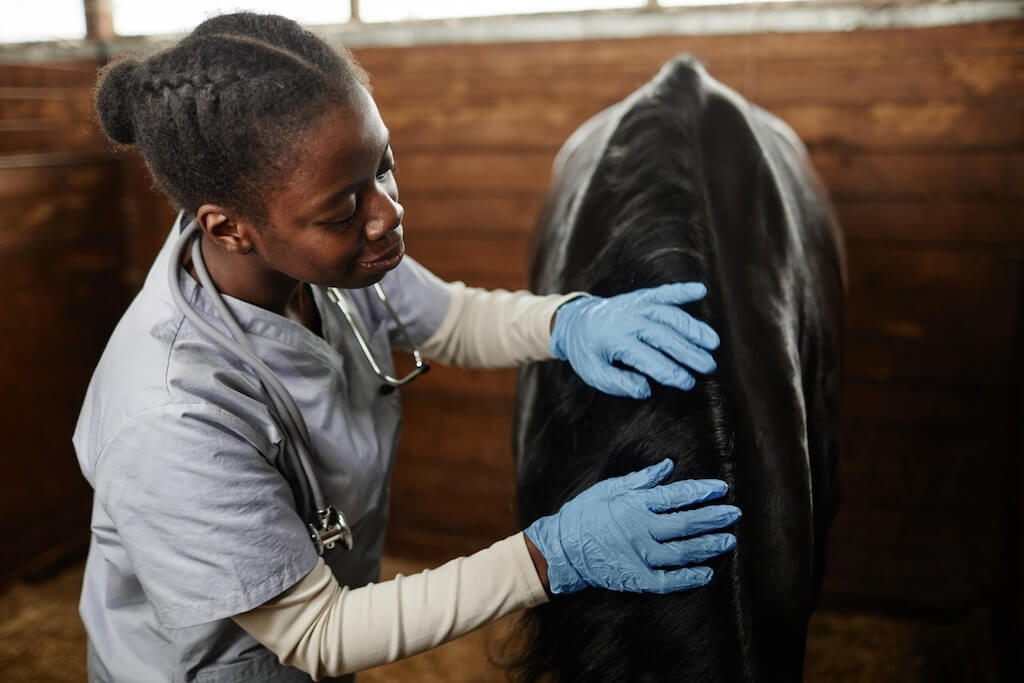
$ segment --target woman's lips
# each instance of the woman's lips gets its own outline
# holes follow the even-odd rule
[[[368,271],[384,271],[392,269],[400,262],[404,255],[404,243],[400,240],[393,248],[384,254],[376,258],[369,260],[364,260],[357,262],[361,269]]]

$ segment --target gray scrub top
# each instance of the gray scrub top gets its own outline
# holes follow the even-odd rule
[[[282,453],[282,436],[267,408],[268,400],[250,368],[202,336],[175,307],[167,283],[168,260],[183,219],[180,215],[138,294],[114,330],[91,381],[73,438],[81,469],[95,491],[91,524],[92,536],[79,609],[89,638],[89,673],[92,681],[308,681],[306,674],[284,666],[229,618],[274,598],[302,578],[315,565],[316,554],[287,482],[275,466]],[[315,468],[326,500],[344,513],[354,530],[354,549],[329,551],[325,558],[341,584],[356,587],[377,579],[387,517],[389,481],[401,416],[398,392],[383,396],[341,313],[318,286],[311,288],[322,320],[322,338],[294,321],[231,297],[224,297],[260,356],[291,392],[309,427]],[[444,284],[408,256],[380,282],[416,345],[439,328],[450,301]],[[394,324],[370,290],[350,290],[378,359],[390,369]],[[226,332],[202,287],[179,268],[184,296],[203,317]]]

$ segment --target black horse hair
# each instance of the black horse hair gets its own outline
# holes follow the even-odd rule
[[[695,134],[695,113],[687,96],[695,87],[677,80],[692,78],[692,71],[671,72],[631,107],[617,124],[580,203],[575,224],[585,226],[567,246],[571,289],[606,296],[669,282],[698,281],[708,284],[709,297],[685,307],[695,317],[716,324],[718,279]],[[554,677],[561,681],[600,682],[620,681],[735,680],[751,677],[738,637],[744,627],[741,562],[733,554],[708,562],[717,575],[709,586],[690,592],[667,595],[624,594],[592,589],[555,599],[523,614],[519,655],[508,663],[515,678],[531,681]],[[717,379],[725,369],[699,379],[689,393],[653,384],[652,399],[641,402],[603,395],[583,384],[564,363],[550,362],[534,368],[552,394],[541,399],[543,416],[520,451],[519,508],[523,525],[552,512],[594,482],[670,458],[676,463],[668,482],[686,478],[719,478],[734,486],[734,441],[728,385]],[[531,460],[537,452],[552,454],[544,460]],[[720,659],[723,652],[735,653],[727,661]],[[742,544],[742,524],[735,532]],[[537,241],[535,251],[546,247]]]

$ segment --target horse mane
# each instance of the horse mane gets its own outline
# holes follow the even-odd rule
[[[678,281],[706,282],[709,296],[685,309],[719,330],[718,271],[697,128],[702,118],[702,84],[693,60],[677,57],[649,84],[584,127],[604,126],[605,143],[600,155],[588,161],[593,168],[577,192],[555,185],[532,246],[531,285],[541,292],[583,290],[602,296]],[[652,399],[640,402],[607,396],[583,384],[565,363],[549,362],[527,367],[521,377],[518,420],[519,508],[522,526],[557,510],[565,502],[600,479],[621,475],[669,457],[676,463],[670,481],[688,478],[719,478],[734,485],[735,451],[731,388],[719,378],[728,376],[728,354],[719,353],[717,373],[697,379],[696,387],[687,393],[652,383]],[[715,570],[715,580],[699,590],[667,595],[624,594],[594,589],[560,597],[522,615],[517,654],[507,663],[515,678],[532,681],[553,677],[567,681],[749,680],[754,676],[745,643],[749,633],[741,554],[731,553],[706,563]]]

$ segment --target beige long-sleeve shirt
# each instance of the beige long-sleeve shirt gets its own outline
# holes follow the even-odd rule
[[[522,532],[467,557],[457,558],[436,569],[354,589],[340,586],[322,559],[303,579],[275,599],[234,618],[237,623],[288,665],[304,670],[317,680],[388,663],[437,646],[507,614],[542,603],[548,599],[531,558]],[[553,358],[549,349],[551,321],[558,306],[582,293],[538,297],[527,292],[487,291],[450,283],[451,303],[438,331],[420,347],[425,356],[442,363],[481,368],[506,367]]]
[[[280,658],[281,663],[304,670],[316,680],[373,667],[428,650],[512,612],[543,603],[548,599],[528,552],[523,533],[518,533],[470,556],[457,558],[437,568],[354,589],[340,586],[322,558],[308,575],[279,597],[255,609],[234,617],[235,621]]]

